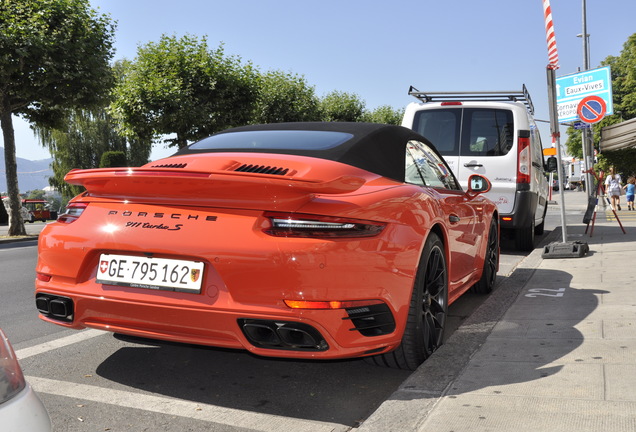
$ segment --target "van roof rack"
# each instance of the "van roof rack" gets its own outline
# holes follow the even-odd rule
[[[492,101],[515,102],[523,102],[530,114],[534,115],[534,107],[532,101],[524,83],[521,92],[517,91],[465,92],[421,92],[411,85],[408,93],[423,102],[456,101]]]

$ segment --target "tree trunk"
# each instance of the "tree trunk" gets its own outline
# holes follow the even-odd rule
[[[7,190],[10,201],[8,235],[13,236],[26,235],[24,223],[20,215],[21,203],[18,184],[15,138],[12,120],[12,115],[8,101],[4,100],[0,109],[0,122],[3,133]]]

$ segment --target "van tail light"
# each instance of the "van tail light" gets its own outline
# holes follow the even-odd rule
[[[449,101],[445,102],[443,102],[442,101],[441,106],[461,106],[462,104],[462,102],[456,101]]]
[[[280,237],[323,238],[339,238],[372,237],[379,234],[385,228],[386,224],[378,222],[327,216],[321,216],[305,214],[267,212],[264,216],[270,220],[271,226],[263,230],[268,235]]]
[[[530,182],[531,159],[530,148],[530,138],[521,136],[518,139],[518,152],[517,175],[517,184],[529,184]]]
[[[66,209],[65,213],[59,216],[57,221],[64,223],[69,224],[77,220],[81,215],[84,211],[88,205],[88,203],[69,203]]]

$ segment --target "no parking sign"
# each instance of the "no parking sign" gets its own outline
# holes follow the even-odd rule
[[[599,122],[605,115],[607,111],[607,107],[605,101],[601,97],[592,95],[594,96],[587,96],[580,101],[577,107],[577,112],[581,121],[590,124]]]

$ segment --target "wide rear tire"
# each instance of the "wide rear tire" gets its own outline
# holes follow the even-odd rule
[[[398,348],[391,352],[368,358],[373,364],[408,370],[414,370],[438,348],[442,345],[448,307],[448,273],[444,245],[437,234],[431,233],[426,242],[422,255],[414,284],[407,321],[401,344]]]
[[[499,235],[497,221],[493,218],[491,222],[487,242],[486,251],[484,259],[484,264],[481,278],[473,287],[474,292],[481,294],[487,294],[491,292],[495,284],[499,262]]]

